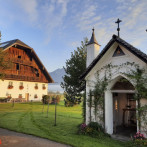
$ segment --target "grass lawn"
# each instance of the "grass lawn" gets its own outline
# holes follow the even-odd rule
[[[6,128],[10,130],[14,130],[15,131],[33,135],[38,136],[59,142],[71,145],[71,146],[80,147],[120,147],[125,146],[125,143],[124,143],[110,139],[112,138],[107,138],[107,137],[102,139],[94,138],[88,136],[80,135],[77,134],[78,127],[77,126],[82,123],[82,110],[81,106],[69,107],[64,107],[63,102],[61,102],[57,107],[57,126],[54,126],[54,112],[55,106],[50,104],[49,109],[49,116],[48,118],[46,113],[47,109],[47,104],[44,108],[44,113],[42,113],[43,104],[39,103],[15,103],[15,105],[13,109],[11,103],[6,103],[0,104],[0,127],[2,128]]]

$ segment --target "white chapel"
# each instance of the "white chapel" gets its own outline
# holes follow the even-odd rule
[[[135,93],[135,85],[134,81],[129,78],[125,75],[132,70],[136,70],[134,65],[138,65],[138,67],[145,70],[145,74],[147,74],[147,55],[127,42],[116,35],[113,35],[112,38],[101,51],[100,46],[95,37],[94,28],[92,34],[90,41],[87,45],[87,57],[86,70],[80,78],[86,81],[86,125],[91,121],[97,122],[101,124],[105,129],[108,134],[119,133],[122,129],[123,131],[128,130],[136,132],[139,130],[138,121],[136,117],[138,112],[136,108],[138,104],[136,100],[133,98]],[[111,78],[104,93],[104,112],[103,110],[104,121],[102,122],[98,114],[94,115],[94,108],[93,104],[90,111],[89,104],[89,91],[93,89],[95,83],[97,79],[96,75],[99,70],[99,79],[103,79],[105,74],[107,76],[106,66],[111,64]],[[147,135],[147,129],[142,121],[141,132]],[[141,106],[147,105],[147,99],[141,98]],[[92,99],[93,101],[93,96]]]

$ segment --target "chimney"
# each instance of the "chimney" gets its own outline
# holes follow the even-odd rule
[[[95,37],[94,29],[93,27],[92,32],[93,30],[91,38],[87,45],[87,57],[86,66],[87,68],[98,55],[99,54],[100,46],[97,41]]]

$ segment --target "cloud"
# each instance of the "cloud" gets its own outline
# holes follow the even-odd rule
[[[79,41],[75,41],[70,44],[73,48],[77,48],[80,44],[80,42]]]
[[[131,6],[122,10],[124,15],[122,17],[123,23],[122,21],[121,28],[122,28],[121,35],[122,33],[124,38],[125,38],[131,42],[131,44],[138,48],[142,48],[142,50],[145,50],[145,46],[144,45],[146,41],[146,35],[145,30],[147,19],[147,10],[146,12],[147,1],[143,1],[131,0],[132,1],[128,1],[128,5]]]
[[[99,1],[99,3],[90,2],[85,0],[85,4],[84,2],[82,6],[83,10],[76,11],[76,14],[74,18],[74,22],[76,22],[76,25],[79,30],[83,32],[88,32],[90,33],[88,38],[90,39],[91,35],[91,30],[94,25],[95,29],[95,32],[97,40],[100,44],[104,45],[109,41],[111,37],[114,33],[117,34],[117,26],[114,22],[119,18],[123,21],[120,25],[121,31],[120,30],[120,35],[123,39],[127,40],[137,47],[141,47],[146,41],[145,42],[146,38],[145,30],[147,19],[147,10],[146,12],[147,1],[129,0],[131,1],[125,0],[113,0],[114,5],[111,7],[108,2],[105,1],[105,7],[103,7],[103,4],[104,0],[103,1]]]
[[[40,23],[38,24],[40,28],[44,28],[46,32],[46,38],[45,42],[48,43],[50,41],[50,37],[52,37],[52,35],[51,35],[54,29],[54,32],[56,28],[58,30],[63,27],[62,26],[64,21],[64,17],[66,16],[67,12],[67,7],[68,1],[66,0],[62,1],[64,0],[56,0],[58,1],[54,1],[50,3],[45,3],[45,4],[41,6],[40,11]]]
[[[37,0],[14,0],[15,4],[17,7],[17,8],[21,8],[19,9],[20,11],[21,12],[25,13],[25,18],[28,17],[29,21],[32,22],[33,22],[37,21],[38,17],[38,13],[37,8],[38,5]]]
[[[61,30],[64,22],[64,18],[67,14],[67,8],[68,0],[44,0],[46,1],[38,0],[15,0],[13,1],[9,0],[5,0],[2,4],[8,6],[6,7],[5,7],[1,5],[0,8],[0,12],[3,12],[0,14],[0,18],[5,17],[7,16],[7,20],[2,19],[5,23],[11,25],[17,22],[17,23],[21,23],[33,28],[35,28],[41,30],[45,35],[45,42],[48,43],[53,35],[53,32],[56,30]]]
[[[106,44],[114,33],[116,34],[117,25],[115,23],[118,17],[123,21],[120,25],[121,30],[120,33],[121,37],[132,42],[136,41],[136,45],[138,46],[145,42],[146,34],[144,31],[146,26],[147,18],[147,13],[146,8],[147,4],[147,0],[142,1],[136,0],[112,0],[112,2],[105,0],[83,0],[85,1],[79,0],[20,0],[5,0],[1,6],[0,4],[0,16],[1,20],[3,20],[0,24],[4,26],[9,25],[11,26],[14,23],[21,23],[29,26],[30,27],[35,28],[39,30],[43,33],[45,39],[45,43],[48,44],[53,37],[57,36],[61,36],[65,33],[70,34],[72,36],[70,32],[77,32],[83,34],[83,37],[87,36],[90,40],[91,30],[95,26],[95,33],[98,41],[101,45]],[[140,41],[137,41],[138,36],[141,36]],[[74,42],[80,41],[75,39],[74,39]],[[67,29],[69,32],[63,32]],[[133,41],[130,40],[133,39]]]
[[[83,9],[83,11],[79,11],[79,14],[78,11],[74,18],[75,22],[77,22],[77,25],[76,26],[82,31],[89,29],[90,29],[91,26],[95,24],[95,23],[101,19],[101,16],[98,16],[96,12],[97,8],[97,6],[93,4],[94,5],[88,5],[86,4]]]
[[[146,19],[147,12],[146,11],[146,5],[143,4],[145,3],[141,3],[139,4],[133,8],[129,10],[128,17],[127,15],[126,20],[124,17],[125,22],[124,26],[125,24],[125,26],[130,28],[134,27],[134,25],[138,24],[138,21],[143,21],[141,20]]]

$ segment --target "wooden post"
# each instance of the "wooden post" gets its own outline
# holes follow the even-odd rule
[[[56,111],[57,107],[56,109],[57,105],[57,101],[55,97],[55,122],[54,126],[56,126],[56,112],[57,110]]]
[[[49,107],[49,102],[50,98],[49,96],[48,103],[47,113],[47,117],[48,117]]]
[[[42,114],[44,111],[44,98],[43,101],[43,105]]]
[[[92,91],[90,89],[90,100],[89,105],[90,109],[89,107],[90,113],[90,123],[91,121],[91,113],[92,101]]]
[[[12,107],[14,107],[15,100],[13,99],[12,103]]]

